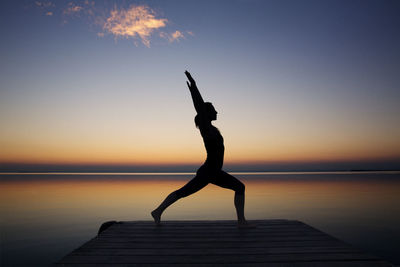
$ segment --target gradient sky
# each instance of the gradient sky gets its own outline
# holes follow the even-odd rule
[[[0,41],[0,164],[114,164],[119,165],[199,164],[206,158],[201,136],[192,121],[195,113],[184,73],[186,69],[192,73],[205,100],[213,102],[219,114],[215,124],[224,135],[227,164],[268,164],[320,162],[400,162],[400,15],[400,2],[387,0],[283,1],[242,0],[224,1],[0,1]],[[118,18],[134,14],[139,9],[146,11],[147,20],[132,33]]]

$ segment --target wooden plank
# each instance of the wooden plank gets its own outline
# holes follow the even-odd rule
[[[189,222],[186,224],[178,223],[174,224],[170,223],[160,224],[159,228],[167,227],[172,228],[170,227],[181,228],[186,228],[190,227],[195,228],[197,227],[202,228],[209,226],[209,227],[224,228],[224,229],[229,228],[237,228],[237,223],[230,222],[212,223],[204,225],[204,224],[197,223],[195,224]],[[288,227],[299,227],[297,226],[310,227],[309,225],[302,224],[298,222],[294,223],[282,224],[284,223],[274,224],[267,224],[260,222],[254,224],[262,226],[265,228],[267,227],[271,228]],[[125,222],[118,224],[112,226],[117,228],[119,227],[124,228],[135,227],[133,228],[142,227],[152,227],[152,225],[148,222],[147,224],[143,223],[130,223]]]
[[[207,221],[207,225],[232,225],[236,226],[237,225],[237,221],[233,220],[226,220],[210,221],[208,220],[204,221],[198,220],[200,221],[188,221],[182,220],[180,221],[162,221],[161,225],[168,226],[168,225],[173,226],[186,226],[190,225],[197,226],[203,226],[205,221],[206,223]],[[269,220],[250,220],[253,222],[257,224],[264,225],[276,226],[281,225],[305,225],[303,222],[295,220],[281,220],[277,221]],[[127,225],[131,226],[140,225],[149,225],[149,221],[124,221],[120,222],[117,222],[117,225]]]
[[[157,227],[151,222],[145,221],[117,223],[112,225],[97,236],[62,259],[59,263],[66,266],[88,266],[110,264],[111,266],[172,265],[208,266],[225,264],[231,266],[265,266],[266,263],[270,266],[391,266],[373,255],[368,255],[312,227],[298,221],[280,220],[259,220],[251,222],[257,224],[257,228],[251,229],[238,229],[235,221],[172,221],[164,222],[162,227]]]
[[[152,236],[148,238],[142,237],[134,238],[136,237],[125,237],[121,236],[117,237],[103,237],[99,236],[101,237],[96,238],[96,242],[151,242],[167,241],[172,242],[219,242],[260,242],[264,240],[263,236],[253,237],[245,237],[247,236],[239,237],[205,237],[198,240],[188,237],[182,237],[176,236],[172,238],[167,238]],[[321,235],[316,236],[291,236],[287,237],[283,236],[268,237],[268,241],[272,242],[293,241],[312,241],[310,240],[318,241],[329,241],[333,239],[332,237]]]
[[[148,249],[138,248],[133,249],[129,248],[120,249],[98,248],[95,249],[86,247],[75,250],[74,254],[79,255],[223,255],[236,254],[240,255],[253,254],[282,254],[317,253],[360,253],[360,251],[352,248],[342,247],[296,247],[274,248],[243,248],[239,247],[235,248],[205,248],[193,250],[192,248],[182,248],[178,250],[167,247],[163,248],[146,248]]]
[[[171,229],[161,230],[149,230],[138,228],[139,229],[125,230],[121,230],[105,231],[101,234],[104,236],[108,236],[108,234],[113,235],[133,235],[137,236],[150,235],[158,234],[157,235],[191,234],[195,235],[204,234],[212,235],[217,234],[221,234],[225,235],[229,234],[234,235],[242,235],[244,234],[249,235],[253,234],[272,235],[305,234],[323,234],[325,233],[315,231],[311,229],[297,229],[279,230],[273,231],[275,230],[261,230],[263,229],[257,230],[255,229],[250,232],[248,231],[243,231],[235,229],[231,230],[221,230],[221,231],[214,229],[210,229],[190,230],[186,229],[178,230],[180,229],[175,230]]]
[[[231,227],[236,227],[238,222],[229,220],[230,221],[221,221],[206,221],[200,222],[202,221],[163,221],[160,227],[202,227],[207,226],[224,227],[222,228]],[[264,221],[258,220],[252,220],[252,223],[263,226],[274,227],[278,227],[283,226],[281,227],[296,226],[302,226],[311,227],[307,225],[298,221],[283,221],[272,223]],[[112,226],[115,227],[123,227],[123,228],[140,226],[147,227],[152,227],[151,222],[147,221],[141,222],[120,222]],[[208,222],[206,224],[204,222]]]
[[[268,248],[291,247],[326,247],[343,246],[342,242],[334,240],[335,241],[299,241],[277,242],[269,242],[267,241],[254,243],[248,242],[244,243],[234,242],[215,242],[211,243],[201,242],[192,243],[182,242],[156,242],[158,243],[150,242],[144,242],[140,243],[136,242],[115,243],[109,242],[91,242],[85,245],[85,247],[90,248],[98,248],[119,249],[130,248],[134,249],[139,248],[163,248],[167,247],[172,249],[187,248],[197,249],[206,248],[218,248],[222,247],[229,248]]]
[[[388,267],[393,266],[383,261],[338,261],[334,262],[316,261],[312,262],[294,262],[284,263],[280,262],[276,263],[268,263],[267,267],[338,267],[336,266],[345,267]],[[142,267],[150,266],[154,266],[154,264],[145,264],[141,263],[137,264],[117,264],[113,263],[111,264],[107,263],[95,264],[71,264],[65,263],[61,266],[72,267],[82,266],[87,267],[93,267],[97,266],[106,267],[121,267],[144,266]],[[208,267],[221,266],[221,264],[200,264],[194,263],[189,265],[181,264],[162,264],[163,267],[174,267],[178,266],[181,267],[185,266],[198,267]],[[267,263],[231,263],[226,266],[235,267],[265,267]]]
[[[248,229],[237,229],[237,227],[232,228],[224,227],[214,227],[210,226],[198,227],[181,227],[177,228],[171,227],[144,227],[140,226],[134,227],[125,227],[121,226],[119,227],[114,227],[107,229],[102,233],[112,232],[113,234],[118,233],[127,233],[140,230],[141,231],[137,233],[145,232],[146,233],[159,232],[157,233],[169,232],[167,233],[174,232],[205,232],[203,231],[212,232],[222,232],[227,233],[231,232],[238,233],[248,232]],[[280,227],[266,227],[260,226],[250,231],[253,232],[274,233],[287,232],[305,231],[320,232],[307,226],[302,226]]]
[[[279,254],[273,255],[267,254],[259,255],[255,254],[239,255],[235,254],[227,255],[196,255],[195,257],[192,255],[181,255],[177,256],[173,255],[156,255],[151,256],[143,255],[79,255],[73,254],[64,260],[65,263],[89,263],[93,264],[97,263],[110,262],[118,264],[132,264],[136,263],[157,264],[171,263],[182,264],[202,263],[209,264],[219,264],[242,263],[260,262],[264,263],[279,262],[293,262],[316,261],[342,261],[371,260],[369,261],[377,260],[375,257],[360,253],[355,253],[351,254],[347,253],[318,254],[314,253],[310,254],[304,253],[302,254]]]
[[[142,232],[137,234],[131,232],[123,233],[105,233],[101,235],[101,238],[107,239],[114,238],[137,239],[154,237],[154,235],[158,235],[156,237],[160,239],[167,239],[172,238],[177,236],[180,238],[221,238],[225,237],[234,238],[242,238],[271,237],[269,238],[278,237],[288,237],[309,236],[320,237],[325,235],[321,233],[310,231],[287,232],[271,233],[259,232],[239,233],[229,232],[231,233],[223,232],[209,232],[203,231],[205,232],[158,232],[146,233]]]
[[[167,231],[171,232],[176,231],[180,232],[184,231],[188,232],[192,231],[193,232],[201,232],[206,230],[211,231],[233,232],[231,231],[239,232],[245,232],[248,230],[242,229],[238,229],[237,227],[209,226],[205,226],[201,227],[199,226],[193,227],[187,226],[189,227],[172,227],[168,226],[158,227],[155,230],[153,226],[144,227],[140,226],[135,227],[124,227],[109,229],[107,229],[103,232],[105,233],[109,231],[113,232],[128,232],[142,230],[140,231],[153,232],[163,232]],[[265,232],[282,232],[305,231],[313,231],[320,232],[315,230],[310,227],[302,226],[280,227],[266,227],[258,225],[258,228],[254,229],[254,231]]]

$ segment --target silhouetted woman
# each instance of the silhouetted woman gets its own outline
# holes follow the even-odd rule
[[[195,117],[195,124],[199,129],[204,142],[207,153],[207,158],[205,162],[199,169],[195,177],[184,186],[168,195],[166,198],[151,214],[157,225],[160,223],[161,216],[164,210],[179,199],[190,195],[198,191],[210,183],[217,185],[221,187],[230,189],[235,191],[234,204],[236,209],[239,227],[245,227],[249,226],[246,221],[244,214],[245,190],[244,184],[237,179],[222,170],[224,155],[224,149],[223,138],[218,129],[210,123],[217,118],[217,113],[212,104],[208,102],[204,102],[194,80],[188,71],[184,71],[189,81],[187,84],[189,88],[197,114]]]

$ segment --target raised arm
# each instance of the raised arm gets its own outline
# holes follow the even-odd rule
[[[190,91],[193,101],[195,109],[198,115],[199,114],[204,114],[204,101],[198,89],[194,80],[191,75],[188,71],[185,71],[185,73],[189,81],[190,82],[186,82]]]

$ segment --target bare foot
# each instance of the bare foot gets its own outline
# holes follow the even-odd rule
[[[161,215],[155,210],[151,212],[151,216],[152,216],[155,222],[155,223],[157,226],[161,224],[160,223]]]
[[[251,229],[249,228],[254,228],[258,227],[254,224],[249,223],[246,221],[242,222],[238,222],[238,228],[245,229],[243,228]]]

